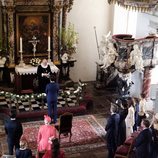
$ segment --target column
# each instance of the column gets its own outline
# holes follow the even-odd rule
[[[151,71],[149,67],[146,67],[144,71],[143,85],[142,93],[146,94],[145,95],[145,98],[149,98],[150,89],[151,77]]]
[[[14,35],[14,7],[10,6],[12,7],[8,6],[10,7],[7,7],[8,19],[8,47],[9,57],[9,61],[11,66],[14,65],[14,61],[15,63],[14,58],[14,50],[15,46]]]

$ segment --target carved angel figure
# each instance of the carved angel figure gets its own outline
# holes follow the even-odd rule
[[[103,64],[103,60],[104,60],[106,53],[107,55],[107,49],[109,41],[110,43],[111,36],[111,32],[110,32],[106,35],[102,36],[102,39],[100,44],[99,55],[99,64]]]
[[[133,47],[134,49],[135,50],[131,51],[130,56],[130,61],[131,65],[135,65],[135,69],[141,71],[144,69],[143,66],[142,52],[140,50],[137,44],[136,43]]]
[[[107,51],[107,55],[106,53],[103,60],[103,66],[102,64],[101,68],[105,69],[111,65],[113,63],[114,63],[115,60],[118,55],[118,53],[117,53],[115,48],[114,47],[113,43],[108,43]]]

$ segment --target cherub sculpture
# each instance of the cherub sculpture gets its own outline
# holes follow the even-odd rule
[[[113,43],[109,42],[111,43],[108,43],[107,50],[107,54],[105,54],[103,61],[103,65],[100,67],[103,68],[105,70],[113,63],[114,63],[115,60],[118,55],[118,53],[117,53],[115,48],[114,47]]]
[[[131,65],[135,65],[135,69],[139,71],[142,71],[144,69],[143,66],[142,52],[140,50],[137,44],[136,43],[133,47],[133,49],[130,54],[130,61]]]
[[[102,38],[99,51],[99,64],[102,65],[103,63],[104,58],[107,53],[107,48],[109,41],[110,43],[111,36],[111,32],[109,31],[110,32],[106,35],[102,36]]]

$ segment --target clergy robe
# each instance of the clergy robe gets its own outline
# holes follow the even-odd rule
[[[48,77],[44,76],[43,77],[43,73],[51,74],[52,73],[51,70],[50,65],[48,65],[45,67],[44,67],[41,65],[39,65],[37,69],[38,83],[39,87],[37,88],[39,88],[39,92],[44,93],[45,93],[46,86],[49,82],[50,84],[50,79]]]

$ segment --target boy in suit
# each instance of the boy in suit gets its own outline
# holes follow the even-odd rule
[[[107,132],[106,136],[107,142],[108,154],[108,158],[113,158],[116,150],[117,149],[118,139],[118,130],[120,118],[119,114],[117,114],[117,106],[113,104],[111,104],[111,109],[110,107],[111,114],[107,122],[107,124],[105,128],[106,132]]]
[[[140,133],[136,139],[135,143],[134,147],[135,145],[136,151],[136,158],[150,158],[151,147],[152,139],[152,133],[150,127],[149,129],[150,124],[149,120],[145,119],[143,119],[141,123],[141,125],[143,129]]]
[[[57,102],[58,98],[59,84],[54,81],[56,80],[54,75],[51,75],[50,78],[50,82],[51,83],[47,84],[46,89],[47,98],[48,110],[48,115],[52,118],[53,118],[53,123],[56,123],[57,121]],[[52,112],[53,110],[53,115],[54,117],[52,117]]]

